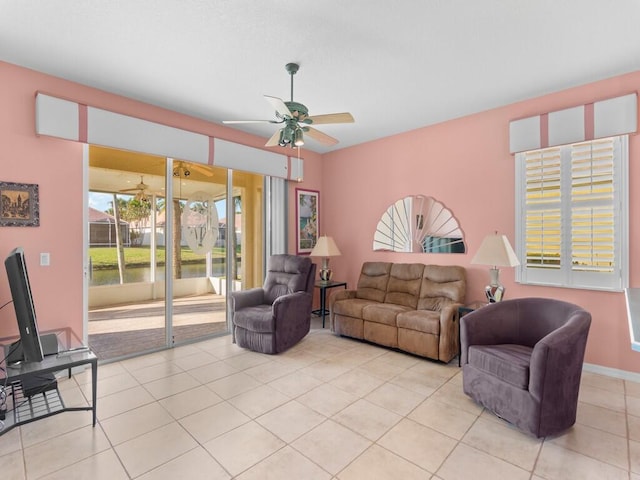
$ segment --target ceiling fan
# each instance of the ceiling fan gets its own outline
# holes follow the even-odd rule
[[[214,176],[213,175],[209,168],[192,163],[187,166],[184,162],[178,161],[176,165],[173,170],[173,176],[182,178],[187,177],[191,175],[191,170],[196,171],[208,177]]]
[[[148,197],[147,193],[149,188],[149,186],[145,184],[143,180],[143,175],[140,181],[134,188],[124,189],[120,190],[121,193],[132,192],[137,192],[135,195],[135,199],[141,201],[148,201]]]
[[[263,123],[284,124],[282,128],[274,133],[264,146],[300,147],[304,145],[304,134],[325,145],[331,146],[337,144],[338,140],[310,126],[321,124],[354,123],[354,117],[348,112],[309,116],[307,106],[293,101],[293,77],[299,69],[299,65],[295,63],[288,63],[285,67],[291,78],[291,100],[286,102],[277,97],[265,95],[265,99],[275,108],[276,120],[236,120],[222,121],[226,124]]]

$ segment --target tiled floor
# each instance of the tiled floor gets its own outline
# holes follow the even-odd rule
[[[282,355],[268,356],[241,350],[224,337],[99,367],[98,424],[92,429],[88,412],[67,412],[17,428],[0,437],[0,479],[201,479],[312,480],[317,479],[470,480],[613,479],[640,480],[640,384],[588,373],[583,375],[577,424],[564,434],[539,440],[521,433],[482,409],[463,394],[457,360],[446,366],[334,335],[316,327],[300,344]],[[90,375],[87,371],[60,383],[66,404],[85,404],[90,392]]]

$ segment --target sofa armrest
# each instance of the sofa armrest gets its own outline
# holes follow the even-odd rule
[[[459,353],[459,340],[458,309],[463,304],[447,304],[440,312],[440,329],[438,357],[439,360],[447,363]]]
[[[334,305],[336,301],[356,298],[356,290],[346,290],[337,290],[330,295],[329,302],[329,313],[330,311],[329,320],[329,327],[332,332],[334,331]]]
[[[229,296],[230,300],[230,311],[234,312],[247,307],[260,305],[264,303],[264,290],[260,287],[239,291],[231,292]]]

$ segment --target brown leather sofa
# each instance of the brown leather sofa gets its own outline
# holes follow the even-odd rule
[[[334,292],[330,298],[330,326],[332,331],[340,335],[361,339],[444,362],[448,362],[459,353],[458,307],[464,302],[466,291],[466,272],[463,267],[381,262],[364,262],[356,290],[342,290]]]

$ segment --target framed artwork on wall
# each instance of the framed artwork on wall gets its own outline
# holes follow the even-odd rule
[[[0,181],[0,226],[39,226],[39,202],[38,185],[34,184],[25,184]]]
[[[309,254],[313,249],[318,239],[319,215],[319,191],[296,189],[296,251],[297,254]]]

